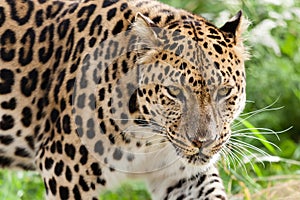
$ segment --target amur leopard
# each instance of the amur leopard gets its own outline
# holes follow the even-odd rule
[[[68,0],[3,0],[0,5],[0,166],[5,167],[39,171],[44,182],[47,199],[97,199],[99,191],[113,187],[128,178],[144,179],[153,199],[227,199],[222,181],[218,174],[216,163],[223,148],[229,140],[231,134],[230,125],[243,109],[245,102],[245,77],[244,64],[246,54],[241,35],[243,30],[243,17],[241,11],[219,29],[203,18],[183,10],[177,9],[153,0]]]

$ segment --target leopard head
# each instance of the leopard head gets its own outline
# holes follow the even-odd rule
[[[175,149],[176,153],[183,161],[196,166],[210,165],[217,160],[219,153],[231,136],[230,125],[244,108],[246,96],[245,91],[246,82],[245,77],[244,62],[246,55],[241,36],[243,25],[242,13],[240,12],[221,28],[217,28],[202,18],[195,16],[190,16],[181,21],[177,21],[162,27],[158,27],[148,18],[138,12],[133,28],[139,38],[138,47],[139,87],[137,91],[137,101],[143,118],[162,128],[162,132]]]

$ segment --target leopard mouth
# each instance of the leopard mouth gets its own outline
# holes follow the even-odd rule
[[[172,144],[175,149],[176,153],[183,161],[193,165],[204,165],[210,162],[211,157],[203,153],[203,152],[201,149],[201,148],[194,147],[194,146],[187,143],[188,144],[186,144],[182,142],[179,144],[173,141],[171,141]]]
[[[194,166],[198,166],[211,165],[211,164],[216,162],[217,158],[219,158],[219,153],[224,143],[220,143],[216,144],[216,140],[199,141],[200,140],[191,140],[187,138],[182,136],[182,134],[167,134],[169,140],[175,149],[177,156],[184,162],[190,164]]]
[[[177,142],[171,141],[176,151],[176,153],[182,161],[190,165],[197,166],[209,166],[216,162],[217,161],[219,157],[219,153],[221,148],[215,146],[212,148],[209,146],[214,142],[210,142],[209,144],[204,144],[200,147],[194,147],[196,146],[191,143],[186,142],[186,143],[181,142],[179,146]],[[208,154],[205,152],[209,152]]]
[[[182,161],[190,165],[197,166],[201,166],[209,164],[211,160],[211,157],[204,154],[200,151],[198,149],[198,152],[192,154],[188,153],[185,152],[187,152],[186,149],[182,149],[179,147],[175,147],[177,155],[181,158]]]

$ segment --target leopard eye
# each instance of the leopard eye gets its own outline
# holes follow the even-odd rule
[[[169,95],[175,98],[179,97],[182,92],[182,91],[179,87],[173,86],[170,86],[166,87],[166,89]]]
[[[226,86],[224,87],[223,87],[219,89],[218,89],[216,97],[216,100],[219,101],[229,96],[230,95],[233,88],[233,87]]]

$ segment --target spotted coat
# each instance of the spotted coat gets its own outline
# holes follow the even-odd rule
[[[44,181],[47,199],[97,199],[100,191],[114,187],[127,178],[145,179],[153,199],[227,199],[222,182],[215,164],[219,157],[220,152],[230,137],[230,125],[242,110],[245,103],[245,83],[244,62],[246,56],[241,37],[243,20],[241,12],[219,29],[203,18],[158,2],[149,0],[88,0],[84,1],[24,0],[3,0],[0,5],[0,166],[5,167],[39,171]]]

